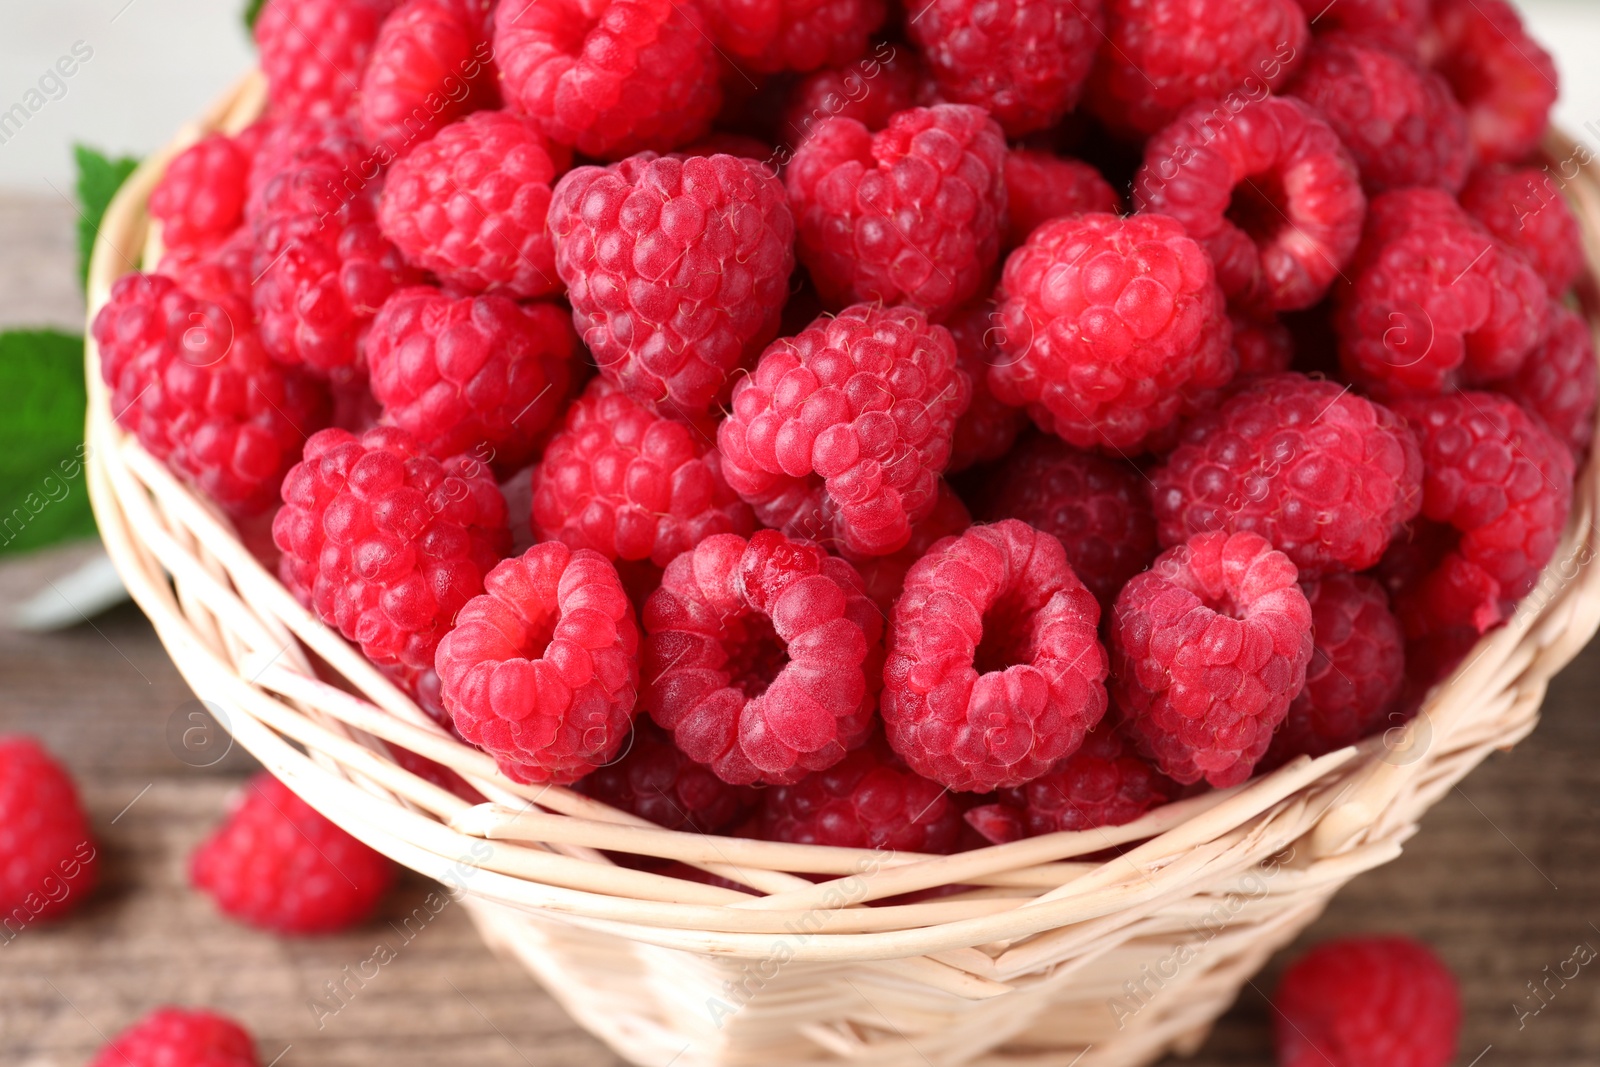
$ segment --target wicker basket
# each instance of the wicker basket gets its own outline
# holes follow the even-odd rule
[[[946,857],[793,845],[669,832],[560,787],[523,787],[500,775],[489,757],[450,738],[337,634],[315,620],[241,544],[233,528],[113,423],[92,340],[87,347],[89,487],[102,536],[121,574],[196,694],[221,709],[236,740],[315,807],[366,843],[458,892],[491,945],[522,960],[574,1017],[632,1062],[650,1067],[870,1063],[877,1067],[941,1067],[972,1062],[1125,1067],[1196,1049],[1250,976],[1311,921],[1346,880],[1396,857],[1424,812],[1493,749],[1510,747],[1533,728],[1548,681],[1600,626],[1600,569],[1593,566],[1598,471],[1593,461],[1580,473],[1569,530],[1539,586],[1507,625],[1489,635],[1407,727],[1317,760],[1303,758],[1255,781],[1159,808],[1129,826],[1040,837]],[[95,249],[88,292],[91,320],[115,279],[153,251],[144,202],[168,159],[206,131],[240,129],[261,112],[263,85],[254,75],[130,179],[112,206]],[[455,769],[493,803],[474,806],[397,766],[387,746],[402,747]],[[1591,259],[1600,253],[1600,176],[1585,155],[1567,190],[1585,224]],[[602,851],[678,860],[746,887],[745,891],[619,866]],[[1546,148],[1557,161],[1574,160],[1573,143],[1553,136]],[[1114,845],[1132,845],[1116,860],[1084,860]]]

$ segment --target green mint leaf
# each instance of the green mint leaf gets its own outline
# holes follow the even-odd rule
[[[253,33],[256,23],[267,0],[248,0],[243,16],[246,27]]]
[[[73,147],[77,166],[77,193],[81,212],[78,225],[79,283],[86,286],[89,262],[94,242],[107,209],[114,195],[138,165],[138,160],[127,157],[111,158],[92,148],[80,144]]]
[[[54,330],[24,331],[0,332],[0,554],[25,551],[70,539],[92,536],[96,530],[87,497],[83,432],[87,401],[82,338]]]

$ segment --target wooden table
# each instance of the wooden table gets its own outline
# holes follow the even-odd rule
[[[309,1001],[394,934],[387,924],[419,904],[430,884],[406,877],[374,924],[347,935],[318,940],[281,940],[228,923],[186,885],[186,857],[223,813],[229,794],[254,764],[237,750],[210,769],[191,769],[172,754],[165,739],[168,720],[192,699],[141,614],[126,607],[62,633],[32,636],[0,631],[0,732],[33,732],[66,761],[81,783],[105,857],[104,884],[87,906],[59,926],[33,928],[0,949],[0,1064],[22,1067],[79,1067],[108,1035],[159,1003],[209,1005],[239,1017],[257,1034],[262,1063],[281,1067],[600,1066],[621,1062],[563,1014],[520,967],[490,956],[461,912],[447,910],[320,1028]],[[1600,948],[1600,656],[1597,645],[1556,680],[1540,729],[1515,752],[1494,757],[1431,813],[1401,859],[1354,882],[1296,948],[1340,934],[1399,930],[1434,944],[1462,980],[1467,1015],[1459,1064],[1483,1067],[1590,1067],[1600,1060],[1600,963],[1591,963],[1520,1026],[1516,1007],[1537,1008],[1528,987],[1562,966],[1580,943]],[[69,263],[71,210],[58,203],[0,199],[0,324],[75,322]],[[1246,992],[1193,1063],[1199,1067],[1269,1067],[1271,1013],[1264,996],[1276,979],[1276,965]],[[28,579],[15,563],[0,567],[0,603]]]

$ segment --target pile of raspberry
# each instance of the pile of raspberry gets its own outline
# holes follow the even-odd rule
[[[270,105],[253,126],[209,135],[175,159],[149,201],[165,253],[116,287],[93,329],[118,420],[157,457],[239,524],[270,522],[284,585],[452,730],[519,782],[568,787],[674,830],[928,852],[1127,823],[1172,800],[1358,743],[1376,747],[1471,646],[1548,583],[1596,420],[1596,353],[1574,296],[1585,255],[1561,174],[1536,156],[1554,96],[1554,66],[1502,0],[1321,5],[1294,0],[936,0],[932,5],[709,0],[275,0],[256,26]],[[237,913],[252,911],[238,876],[202,874]],[[1058,146],[1118,142],[1079,160]]]

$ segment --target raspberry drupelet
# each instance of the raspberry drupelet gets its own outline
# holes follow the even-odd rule
[[[1422,58],[1444,76],[1465,108],[1476,160],[1482,164],[1517,163],[1535,152],[1547,127],[1549,113],[1559,94],[1559,77],[1551,55],[1526,31],[1516,6],[1506,0],[1433,0],[1429,30],[1422,39]]]
[[[151,217],[161,223],[161,242],[168,248],[216,245],[231,236],[243,221],[252,157],[245,143],[223,134],[216,133],[206,136],[173,159],[150,194],[148,209]]]
[[[1106,655],[1097,638],[1100,606],[1075,575],[1058,540],[1017,520],[1006,520],[937,542],[908,573],[891,617],[881,710],[890,744],[916,772],[955,790],[980,792],[1026,783],[1046,773],[1054,763],[1075,751],[1106,711]]]
[[[1538,416],[1556,436],[1567,443],[1580,465],[1588,451],[1594,435],[1597,396],[1600,392],[1600,369],[1597,365],[1592,328],[1582,315],[1563,304],[1552,303],[1546,337],[1515,376],[1492,383],[1490,387],[1515,399],[1524,409]]]
[[[496,565],[483,579],[485,592],[466,602],[438,646],[435,660],[444,702],[461,737],[493,755],[503,771],[519,782],[569,784],[613,759],[621,750],[633,722],[639,682],[639,633],[631,604],[614,567],[599,553],[548,541]]]
[[[1022,246],[1030,234],[1042,224],[1064,216],[1092,213],[1121,214],[1121,197],[1095,167],[1082,161],[1032,149],[1018,148],[1008,151],[1005,167],[1009,209],[1006,245],[1008,249]]]
[[[363,75],[382,24],[400,0],[273,0],[263,6],[253,30],[273,112],[281,116],[319,118],[343,116],[354,110]]]
[[[25,735],[0,735],[0,933],[7,944],[31,923],[57,919],[82,903],[93,890],[99,875],[99,851],[74,783],[65,768],[37,741]]]
[[[711,36],[732,61],[753,72],[806,71],[848,64],[867,53],[870,37],[883,23],[888,12],[885,0],[701,0]]]
[[[718,442],[727,483],[755,508],[757,520],[793,535],[828,541],[856,555],[885,555],[899,550],[910,538],[912,525],[928,515],[936,504],[938,476],[948,463],[956,421],[970,401],[970,384],[958,367],[954,344],[945,328],[932,325],[915,309],[854,306],[833,317],[821,317],[796,336],[775,341],[733,390],[732,413],[718,426]]]
[[[732,533],[710,536],[672,562],[644,608],[643,707],[661,727],[670,730],[679,749],[732,784],[789,784],[834,764],[868,737],[881,676],[883,620],[851,565],[809,542],[764,529],[747,540]]]
[[[208,1011],[183,1009],[169,1006],[156,1009],[113,1037],[99,1052],[88,1067],[261,1067],[251,1036],[232,1018]]]
[[[1236,312],[1229,312],[1233,330],[1233,344],[1238,362],[1237,377],[1279,373],[1289,370],[1294,360],[1296,344],[1289,327],[1276,317],[1261,318]]]
[[[608,167],[579,167],[565,176],[556,188],[549,215],[549,229],[556,242],[556,269],[568,288],[575,323],[603,375],[619,383],[632,397],[677,417],[696,417],[726,398],[730,376],[776,335],[794,264],[794,222],[781,183],[765,163],[729,155],[680,158],[642,154]]]
[[[979,300],[956,312],[946,324],[956,347],[958,368],[969,377],[972,395],[971,402],[956,424],[947,473],[955,473],[979,463],[997,460],[1008,453],[1028,421],[1025,411],[997,400],[988,386],[988,369],[1003,359],[997,344],[999,332],[994,305],[986,300]]]
[[[738,824],[754,811],[761,795],[752,787],[732,785],[722,780],[711,769],[693,761],[674,745],[671,736],[645,717],[635,719],[632,737],[621,757],[593,771],[574,786],[580,792],[668,829],[710,834],[721,833]]]
[[[901,591],[907,573],[927,552],[933,544],[945,538],[964,533],[972,523],[972,518],[962,499],[941,480],[935,509],[926,517],[913,525],[910,539],[904,547],[889,555],[860,557],[849,557],[860,575],[868,595],[887,619]]]
[[[1187,786],[1203,779],[1218,789],[1244,782],[1267,750],[1273,734],[1304,685],[1313,647],[1312,614],[1292,561],[1255,533],[1203,533],[1161,555],[1149,570],[1134,577],[1117,597],[1112,624],[1113,677],[1118,709],[1141,750],[1169,776]]]
[[[886,127],[894,114],[916,106],[923,74],[917,54],[903,45],[878,41],[867,56],[850,65],[820,69],[797,81],[790,90],[783,112],[782,126],[774,132],[780,141],[790,146],[798,145],[824,120],[835,117],[859,120],[873,133]]]
[[[1546,282],[1553,298],[1559,299],[1569,291],[1583,273],[1586,263],[1581,227],[1549,172],[1531,167],[1481,167],[1472,174],[1460,196],[1462,206],[1477,222],[1525,259]]]
[[[999,254],[1006,206],[1004,168],[1007,151],[1002,131],[980,107],[946,104],[900,112],[876,135],[854,118],[832,118],[818,124],[796,150],[784,177],[798,232],[798,253],[828,307],[837,309],[856,302],[911,305],[938,321],[984,289]]]
[[[1211,253],[1219,283],[1233,306],[1260,314],[1307,308],[1319,301],[1358,248],[1366,206],[1358,167],[1336,132],[1315,108],[1293,97],[1270,96],[1233,109],[1206,100],[1186,110],[1147,143],[1143,165],[1134,181],[1133,202],[1138,210],[1172,215]]]
[[[1000,401],[1027,409],[1037,425],[1079,447],[1138,453],[1184,412],[1186,392],[1223,387],[1236,368],[1225,301],[1206,251],[1171,217],[1155,214],[1130,215],[1087,214],[1043,224],[1008,258],[999,291],[998,343],[1003,357],[989,371],[989,387]]]
[[[465,114],[499,105],[498,72],[493,62],[485,0],[407,0],[383,23],[360,86],[359,117],[366,140],[401,156]]]

